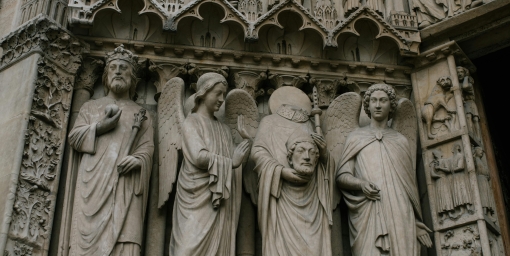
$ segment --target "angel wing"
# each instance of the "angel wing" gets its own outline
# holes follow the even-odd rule
[[[178,169],[179,153],[182,143],[182,135],[181,128],[185,118],[183,103],[185,88],[185,83],[181,78],[176,77],[169,80],[162,88],[158,104],[158,138],[159,160],[159,190],[158,207],[161,208],[169,198],[169,195],[172,191],[173,185],[176,180]]]
[[[391,126],[391,128],[405,136],[407,138],[413,159],[413,166],[416,166],[417,139],[418,137],[418,128],[417,117],[414,105],[409,99],[403,98],[399,100],[396,110],[393,115]]]
[[[225,100],[225,110],[224,114],[225,122],[231,129],[232,134],[235,144],[239,144],[243,139],[238,130],[238,118],[241,114],[244,118],[244,127],[250,137],[254,139],[259,123],[259,115],[256,103],[249,93],[241,89],[234,89],[229,92]],[[250,196],[253,203],[257,204],[258,192],[257,194],[258,186],[258,177],[254,170],[255,165],[250,158],[243,168],[243,183],[245,190]]]
[[[245,127],[249,135],[253,138],[255,137],[259,122],[259,118],[258,109],[255,100],[251,97],[249,93],[241,89],[233,89],[227,94],[225,101],[225,106],[224,121],[231,129],[233,138],[235,143],[238,144],[243,140],[238,130],[238,116],[242,115],[244,118]]]
[[[349,93],[345,93],[337,97],[330,105],[326,112],[326,115],[321,129],[324,131],[326,140],[330,154],[335,160],[336,165],[340,164],[341,157],[347,136],[353,131],[359,127],[359,119],[361,110],[362,102],[361,96],[358,94],[350,91]]]

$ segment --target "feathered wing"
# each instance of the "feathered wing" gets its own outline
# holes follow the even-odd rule
[[[256,103],[249,93],[241,89],[234,89],[226,95],[225,104],[224,121],[231,129],[232,135],[235,144],[241,143],[243,139],[238,130],[238,116],[243,115],[244,119],[245,128],[248,134],[251,138],[255,138],[259,123],[259,115]],[[243,167],[243,183],[245,190],[250,196],[253,203],[256,204],[257,202],[258,177],[254,170],[254,163],[249,159],[247,163]]]
[[[341,156],[348,135],[353,131],[359,127],[359,120],[362,103],[361,97],[358,93],[350,92],[349,93],[345,93],[339,96],[332,102],[327,110],[322,127],[330,154],[335,160],[335,164],[338,165],[341,160]]]
[[[362,103],[361,95],[353,92],[348,93],[345,93],[337,97],[330,105],[326,112],[326,115],[322,124],[322,129],[324,133],[330,155],[334,160],[337,169],[340,162],[347,136],[353,131],[359,127],[359,121]],[[335,208],[339,203],[341,198],[340,193],[336,188],[333,194],[333,207]]]
[[[399,100],[395,113],[394,112],[392,121],[391,128],[405,136],[407,139],[411,150],[411,154],[413,162],[413,166],[416,166],[417,138],[418,140],[418,128],[417,117],[414,105],[409,99],[403,98]]]
[[[162,88],[158,104],[158,138],[159,160],[159,190],[158,207],[161,208],[169,198],[169,195],[172,191],[174,182],[176,181],[178,169],[179,153],[182,143],[182,135],[181,128],[185,118],[183,103],[185,87],[184,81],[181,78],[177,77],[169,80]]]

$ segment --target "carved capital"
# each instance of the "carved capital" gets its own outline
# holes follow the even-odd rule
[[[311,78],[310,83],[317,88],[318,95],[319,107],[327,107],[334,100],[337,95],[337,93],[338,89],[341,84],[345,84],[346,82],[345,80],[331,79],[323,79]]]
[[[166,82],[175,77],[179,76],[183,76],[188,74],[187,66],[186,64],[182,64],[160,63],[149,60],[149,71],[156,74],[156,79],[155,85],[157,89],[157,97],[159,97],[160,92],[161,94],[162,87]]]
[[[188,64],[188,73],[191,77],[191,88],[196,91],[196,81],[204,74],[210,72],[214,72],[222,75],[226,78],[228,78],[229,69],[230,68],[225,66],[217,67],[201,67],[197,66],[194,64]]]
[[[3,54],[0,60],[0,68],[16,61],[33,52],[38,52],[67,70],[71,73],[75,73],[81,65],[82,59],[82,54],[89,52],[89,45],[71,35],[68,31],[61,28],[54,22],[43,16],[39,16],[11,33],[0,41],[0,44],[3,49]]]
[[[289,75],[285,74],[279,74],[271,73],[270,71],[268,78],[272,86],[276,89],[277,89],[284,86],[292,86],[297,88],[301,88],[304,84],[308,82],[308,77],[306,76]]]
[[[91,95],[93,95],[94,89],[94,85],[98,78],[102,76],[101,72],[104,66],[104,62],[101,60],[89,57],[88,57],[83,60],[83,63],[76,77],[75,84],[75,90],[83,89],[89,91]]]
[[[234,74],[234,83],[236,88],[244,90],[249,93],[252,97],[254,99],[265,94],[265,90],[259,88],[262,82],[268,78],[265,72],[258,73],[249,71],[240,71]]]

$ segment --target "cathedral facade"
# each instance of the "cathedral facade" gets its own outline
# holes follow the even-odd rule
[[[395,91],[395,101],[408,100],[409,104],[401,107],[412,119],[403,130],[394,127],[402,121],[396,117],[389,121],[389,126],[400,132],[411,131],[410,148],[417,197],[415,205],[421,212],[420,223],[428,227],[432,245],[418,247],[420,255],[508,255],[510,251],[510,235],[506,202],[509,178],[504,174],[505,158],[504,142],[497,141],[505,136],[493,129],[504,125],[499,114],[491,114],[491,91],[498,81],[490,78],[503,75],[495,72],[493,61],[510,57],[507,49],[510,45],[510,1],[502,0],[124,0],[0,0],[0,116],[3,124],[0,128],[0,232],[0,251],[4,256],[81,255],[73,249],[79,242],[73,237],[78,213],[76,198],[84,192],[78,188],[82,178],[80,165],[87,157],[75,155],[74,129],[83,117],[79,110],[110,95],[104,88],[112,60],[126,60],[133,65],[133,94],[129,98],[146,111],[153,130],[153,153],[141,169],[149,169],[141,207],[140,251],[138,255],[155,256],[172,255],[173,233],[179,176],[165,177],[169,164],[180,168],[187,160],[182,145],[168,148],[165,134],[178,138],[182,134],[181,127],[173,128],[164,123],[169,112],[180,114],[169,97],[175,96],[187,117],[194,111],[193,103],[203,89],[200,76],[211,73],[222,75],[227,85],[225,103],[216,112],[216,118],[231,128],[233,145],[239,145],[246,136],[238,126],[241,119],[232,119],[229,113],[253,107],[252,115],[243,114],[249,137],[264,136],[259,128],[262,119],[278,112],[273,99],[298,98],[293,91],[281,96],[282,88],[292,87],[309,102],[306,118],[322,131],[336,170],[342,166],[341,152],[334,149],[338,143],[330,131],[347,127],[345,122],[332,123],[342,95],[359,95],[362,99],[373,84],[387,84]],[[262,187],[257,163],[248,158],[240,168],[243,176],[238,190],[233,190],[240,202],[232,248],[234,255],[263,255],[267,232],[261,227]],[[348,202],[342,187],[330,186],[332,194],[328,228],[332,255],[356,255]],[[371,116],[360,105],[355,111],[360,127],[371,126]],[[171,91],[169,81],[183,81],[182,91]],[[229,94],[234,91],[243,96],[229,106]],[[176,150],[170,163],[164,151]]]

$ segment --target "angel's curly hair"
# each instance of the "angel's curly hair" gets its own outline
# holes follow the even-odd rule
[[[391,118],[393,113],[396,109],[398,104],[395,90],[389,85],[385,84],[374,84],[368,88],[364,95],[363,105],[365,113],[367,114],[369,118],[371,118],[371,114],[369,109],[369,105],[371,94],[376,91],[381,91],[385,92],[388,96],[390,101],[391,106],[390,111],[389,118]]]

